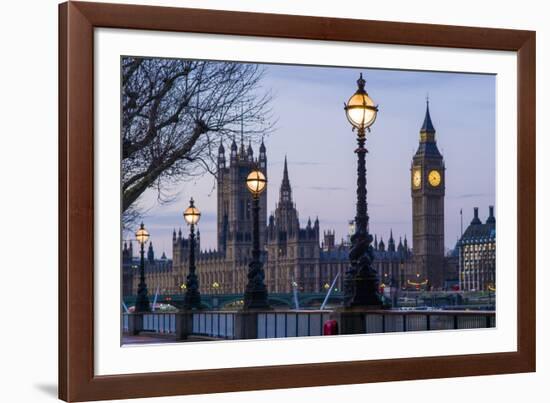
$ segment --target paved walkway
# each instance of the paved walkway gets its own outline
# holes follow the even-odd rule
[[[122,341],[122,345],[131,344],[150,344],[155,343],[153,344],[166,343],[172,343],[176,342],[175,336],[171,336],[167,335],[166,336],[152,335],[140,335],[132,336],[128,335],[124,335]]]

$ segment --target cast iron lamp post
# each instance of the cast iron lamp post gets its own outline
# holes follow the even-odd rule
[[[365,157],[367,151],[365,147],[366,133],[376,119],[378,108],[365,90],[365,81],[361,74],[357,81],[358,89],[349,100],[344,108],[349,121],[357,132],[357,140],[358,146],[355,152],[358,158],[357,175],[357,198],[355,222],[355,232],[351,239],[351,247],[349,255],[350,265],[346,275],[344,303],[347,308],[360,307],[365,308],[379,308],[383,305],[379,290],[379,281],[377,273],[372,264],[374,257],[372,243],[373,238],[368,231],[369,218],[367,208],[366,168]]]
[[[149,238],[149,233],[145,228],[143,222],[142,222],[139,229],[135,232],[136,239],[140,245],[140,281],[138,287],[135,309],[135,312],[150,312],[150,302],[149,302],[147,286],[145,280],[145,258],[144,260],[145,251],[144,246]]]
[[[249,265],[248,278],[248,282],[245,290],[244,301],[244,309],[268,309],[269,307],[267,296],[267,289],[264,282],[264,275],[263,264],[260,257],[259,222],[259,209],[260,211],[259,201],[261,193],[265,190],[267,180],[263,173],[259,170],[254,170],[247,176],[246,183],[248,190],[252,193],[253,199],[253,241],[252,260]]]
[[[201,214],[199,210],[195,207],[193,198],[191,198],[189,207],[184,211],[183,215],[186,222],[190,225],[189,246],[189,274],[187,275],[187,279],[185,287],[186,291],[184,299],[184,305],[186,309],[196,309],[200,308],[201,302],[201,298],[199,290],[199,282],[196,274],[195,257],[195,234],[194,229],[196,224],[199,222]]]

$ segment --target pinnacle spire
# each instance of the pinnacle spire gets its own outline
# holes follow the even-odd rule
[[[240,156],[243,157],[245,156],[245,152],[244,137],[242,130],[241,133],[241,139],[240,152]]]
[[[285,164],[283,170],[283,181],[281,184],[281,188],[289,188],[290,190],[290,179],[288,179],[288,165],[286,159],[286,154],[285,157]]]
[[[388,251],[393,252],[395,251],[395,242],[393,236],[393,232],[391,228],[390,230],[390,236],[388,242]]]
[[[429,97],[427,97],[426,102],[426,109],[425,118],[422,126],[420,130],[421,134],[422,132],[431,133],[435,133],[435,129],[432,122],[429,109]]]
[[[291,187],[289,179],[288,171],[287,158],[285,154],[284,166],[283,177],[280,190],[280,202],[292,202],[291,191]]]

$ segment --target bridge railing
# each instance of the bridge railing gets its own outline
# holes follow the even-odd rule
[[[257,338],[278,338],[291,337],[314,336],[319,336],[323,334],[323,326],[326,320],[330,318],[330,311],[318,311],[304,310],[302,311],[296,311],[270,312],[258,313],[257,328]]]
[[[192,335],[205,336],[224,339],[235,339],[235,316],[237,312],[226,311],[228,312],[221,311],[219,312],[198,312],[192,314]]]
[[[169,335],[176,335],[176,313],[172,312],[153,312],[149,313],[144,313],[140,331],[151,333]],[[122,322],[123,332],[128,333],[130,329],[130,316],[135,314],[124,313],[123,315]]]
[[[394,311],[386,310],[367,312],[364,317],[366,333],[375,333],[398,332],[440,330],[488,328],[495,327],[496,324],[495,311],[451,311],[447,310],[427,311],[412,310],[410,311]]]
[[[345,320],[346,311],[336,312],[315,310],[281,311],[274,310],[243,314],[239,311],[200,311],[184,313],[155,312],[143,314],[140,328],[141,332],[175,336],[176,339],[194,336],[222,339],[252,338],[256,339],[313,336],[323,335],[323,326],[327,320],[336,318],[341,334],[378,333],[485,328],[496,327],[495,311],[456,311],[436,310],[432,311],[416,310],[378,310],[359,313],[363,325],[357,325],[356,321],[349,322]],[[124,333],[132,333],[130,317],[137,314],[123,314],[122,324]],[[356,323],[350,328],[348,323]]]

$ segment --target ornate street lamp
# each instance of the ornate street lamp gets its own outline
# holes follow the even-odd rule
[[[254,170],[247,176],[246,183],[248,190],[252,193],[253,199],[253,204],[252,208],[253,216],[253,241],[252,260],[249,264],[248,281],[245,291],[244,298],[244,309],[268,309],[269,307],[267,296],[267,289],[264,282],[265,275],[263,268],[263,264],[260,257],[259,224],[259,209],[260,211],[259,201],[261,193],[265,190],[267,180],[263,173],[259,170]]]
[[[201,298],[199,290],[199,282],[196,274],[195,257],[195,225],[199,222],[201,214],[199,210],[195,207],[193,198],[191,198],[189,207],[183,213],[184,218],[190,227],[189,244],[189,272],[187,276],[187,280],[185,286],[186,293],[184,299],[184,305],[186,309],[199,309],[201,304]]]
[[[368,231],[367,193],[366,182],[366,169],[365,156],[367,152],[365,145],[367,132],[376,119],[378,108],[365,90],[365,81],[361,74],[357,81],[358,89],[351,97],[344,108],[349,122],[353,125],[353,130],[357,132],[357,139],[358,147],[355,151],[358,158],[357,175],[357,198],[355,224],[355,232],[351,238],[351,247],[349,255],[350,261],[350,267],[346,274],[344,297],[345,306],[349,308],[356,307],[380,308],[383,304],[379,291],[379,282],[377,273],[372,264],[374,257],[372,243],[373,238]]]
[[[144,246],[149,238],[149,233],[145,228],[143,222],[142,222],[139,229],[135,232],[136,239],[140,245],[140,281],[138,285],[137,295],[135,308],[135,312],[150,312],[150,302],[149,302],[147,286],[145,280],[145,258],[144,260],[145,251]]]
[[[211,286],[215,294],[216,293],[218,292],[220,288],[220,284],[216,281],[214,281]]]

